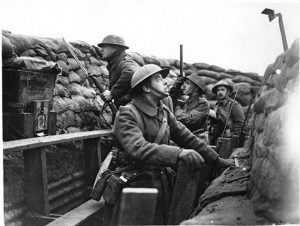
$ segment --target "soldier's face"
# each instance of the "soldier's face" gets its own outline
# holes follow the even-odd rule
[[[222,86],[219,86],[217,89],[217,98],[221,100],[226,98],[227,96],[228,91],[226,87]]]
[[[189,96],[193,94],[195,92],[196,92],[197,87],[194,83],[189,80],[186,80],[183,86],[183,94],[185,95],[189,95]]]
[[[110,59],[114,54],[117,50],[115,47],[116,46],[110,45],[102,45],[104,46],[100,47],[100,51],[102,55],[102,59],[105,60]]]
[[[164,80],[160,73],[155,73],[157,74],[152,75],[150,81],[150,85],[152,90],[154,90],[154,95],[156,95],[160,98],[163,98],[169,95],[168,90],[164,83]]]

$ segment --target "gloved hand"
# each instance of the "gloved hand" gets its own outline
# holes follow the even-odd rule
[[[190,170],[194,170],[198,168],[200,168],[201,163],[204,163],[204,160],[201,155],[194,150],[192,149],[182,149],[181,153],[179,155],[179,159],[184,161],[187,165],[189,169]]]
[[[234,166],[235,164],[233,159],[224,159],[220,157],[218,157],[215,162],[214,165],[215,168],[222,171],[230,166]]]

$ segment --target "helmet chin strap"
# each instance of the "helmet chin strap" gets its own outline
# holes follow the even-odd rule
[[[166,94],[156,89],[151,86],[150,89],[151,90],[158,96],[162,99],[168,96],[168,94]]]

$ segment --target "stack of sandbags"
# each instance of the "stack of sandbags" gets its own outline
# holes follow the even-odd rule
[[[87,80],[85,75],[73,58],[62,39],[46,38],[13,34],[7,31],[2,31],[2,47],[3,65],[7,67],[14,65],[21,59],[30,59],[30,62],[45,62],[58,64],[62,71],[57,77],[53,92],[53,108],[57,113],[57,134],[64,133],[91,130],[107,128],[111,121],[111,112],[109,108],[103,109],[104,102],[100,98],[99,92],[94,85]],[[106,87],[108,86],[108,72],[106,68],[106,63],[100,60],[99,48],[82,41],[70,42],[73,47],[74,52],[80,61],[87,69],[89,73],[95,75],[99,82]],[[31,69],[40,69],[32,67]]]
[[[296,132],[297,125],[295,121],[291,122],[287,125],[286,123],[290,121],[289,114],[299,107],[294,105],[300,102],[295,94],[299,94],[299,39],[297,39],[287,51],[279,55],[274,63],[270,64],[267,68],[264,75],[264,84],[260,91],[260,95],[256,100],[254,106],[253,128],[252,130],[250,146],[252,150],[252,173],[250,187],[250,196],[253,203],[255,212],[259,213],[268,218],[272,222],[280,224],[294,223],[299,224],[300,220],[299,197],[299,157],[299,151],[296,147],[290,146],[287,142],[287,138],[291,136],[297,140],[297,134],[286,133],[294,127]],[[293,100],[294,103],[290,104]]]

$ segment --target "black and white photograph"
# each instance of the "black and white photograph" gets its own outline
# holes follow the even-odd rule
[[[2,32],[1,79],[1,146],[0,225],[11,226],[99,226],[122,225],[300,225],[300,146],[299,139],[300,117],[299,71],[300,1],[296,0],[129,0],[1,0],[0,5],[0,25]]]

